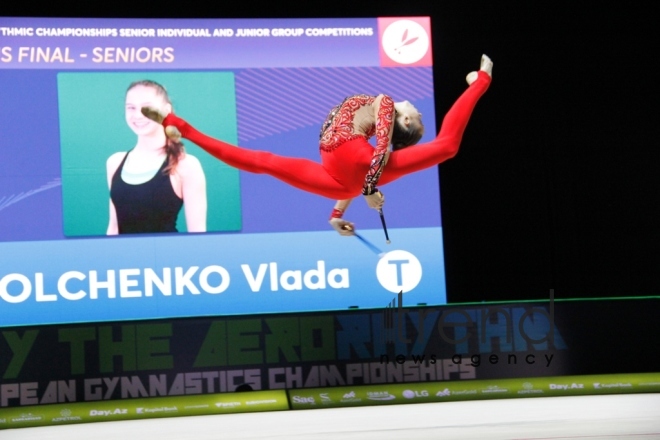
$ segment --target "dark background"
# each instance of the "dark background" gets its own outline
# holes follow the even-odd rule
[[[658,204],[658,142],[655,130],[659,51],[653,42],[657,37],[651,11],[621,2],[616,8],[603,2],[593,7],[572,2],[418,1],[272,1],[265,5],[253,0],[218,1],[209,6],[197,1],[179,2],[180,6],[165,6],[156,2],[55,4],[50,10],[12,4],[1,7],[4,16],[133,17],[176,18],[361,17],[423,15],[432,16],[437,114],[441,117],[465,87],[464,75],[477,68],[480,55],[486,52],[494,61],[494,82],[473,115],[458,156],[441,166],[442,207],[445,236],[448,295],[451,302],[548,298],[549,289],[555,289],[555,298],[660,295],[660,283],[657,278],[660,211]],[[417,203],[424,203],[424,187],[410,197]]]

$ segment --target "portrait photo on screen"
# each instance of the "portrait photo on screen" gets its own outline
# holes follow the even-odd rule
[[[141,72],[119,73],[78,72],[57,74],[61,148],[64,236],[71,237],[109,235],[135,233],[200,232],[241,231],[242,222],[239,171],[212,158],[190,142],[175,143],[167,139],[161,126],[143,116],[140,111],[142,106],[150,105],[189,115],[212,136],[236,143],[237,135],[235,84],[233,72]]]

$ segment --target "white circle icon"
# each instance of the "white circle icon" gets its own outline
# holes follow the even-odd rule
[[[425,29],[417,22],[410,20],[399,20],[390,24],[383,33],[381,43],[384,51],[390,59],[401,64],[412,64],[422,59],[426,54],[429,49],[429,37]]]
[[[422,276],[422,267],[420,262],[412,253],[401,250],[387,252],[379,261],[376,270],[377,279],[384,288],[390,292],[397,293],[401,291],[408,292],[414,289],[420,283]]]

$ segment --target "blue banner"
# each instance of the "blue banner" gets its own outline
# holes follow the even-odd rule
[[[3,245],[2,270],[0,274],[0,326],[131,320],[196,316],[245,314],[385,307],[403,290],[406,304],[444,304],[446,300],[442,247],[427,243],[442,243],[441,228],[397,229],[390,231],[395,244],[385,245],[382,230],[363,231],[360,236],[382,250],[382,257],[356,237],[340,237],[333,231],[300,233],[163,236],[159,237],[78,239],[62,241],[7,243]]]

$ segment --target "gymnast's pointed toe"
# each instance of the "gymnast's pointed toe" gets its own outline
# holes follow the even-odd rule
[[[481,60],[480,70],[485,72],[492,78],[493,61],[492,63],[492,61],[487,55],[483,54]]]

